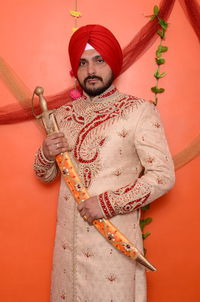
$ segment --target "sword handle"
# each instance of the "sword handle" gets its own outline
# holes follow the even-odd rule
[[[36,116],[37,119],[41,119],[44,127],[48,135],[52,134],[56,132],[59,132],[59,128],[54,114],[55,110],[48,110],[47,103],[47,102],[43,95],[44,91],[45,90],[41,87],[39,86],[35,88],[34,93],[35,94],[39,97],[39,101],[42,112],[41,114]]]

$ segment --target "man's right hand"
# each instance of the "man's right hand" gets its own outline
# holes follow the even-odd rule
[[[48,160],[54,160],[55,156],[59,154],[67,151],[67,147],[68,147],[67,141],[63,133],[62,132],[58,132],[50,135],[45,138],[47,139],[44,140],[42,148],[43,148],[43,152],[45,156]]]

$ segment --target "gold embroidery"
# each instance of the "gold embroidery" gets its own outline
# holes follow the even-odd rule
[[[64,198],[67,202],[68,201],[70,200],[70,196],[66,195],[65,194]]]
[[[122,174],[122,171],[119,169],[115,171],[114,174],[114,175],[119,176]]]
[[[157,178],[157,183],[160,184],[164,184],[164,182],[162,178],[160,177]]]
[[[157,128],[160,128],[161,127],[160,123],[156,122],[152,124]]]
[[[145,161],[150,164],[152,164],[155,159],[156,158],[154,158],[150,156],[148,157],[147,157]]]
[[[127,136],[128,132],[127,130],[123,129],[122,131],[118,133],[120,137],[125,138]]]
[[[65,251],[67,249],[67,245],[68,244],[64,243],[63,242],[62,247]]]
[[[106,276],[107,277],[105,278],[111,282],[116,281],[117,280],[117,276],[113,273],[114,274],[111,273],[110,275]]]
[[[60,295],[61,299],[65,300],[66,298],[66,296],[64,292],[63,292],[61,296]]]
[[[88,249],[84,251],[83,249],[82,253],[88,258],[95,256],[94,255],[94,253]]]

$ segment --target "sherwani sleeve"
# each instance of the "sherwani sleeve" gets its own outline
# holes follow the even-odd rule
[[[138,157],[143,168],[143,174],[134,181],[116,190],[109,190],[99,195],[98,200],[105,217],[108,218],[120,214],[126,214],[148,204],[170,190],[174,183],[175,177],[173,163],[158,112],[155,106],[149,102],[143,102],[141,112],[139,116],[135,130],[135,134],[133,143]]]
[[[52,182],[56,177],[58,173],[58,169],[55,160],[48,160],[45,156],[43,152],[42,148],[41,146],[37,152],[36,152],[34,164],[34,171],[36,175],[42,182],[47,183]]]

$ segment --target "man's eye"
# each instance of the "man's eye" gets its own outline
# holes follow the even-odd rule
[[[101,58],[100,58],[98,59],[97,60],[98,63],[103,63],[105,61]]]
[[[79,66],[83,66],[87,63],[85,61],[80,61]]]

